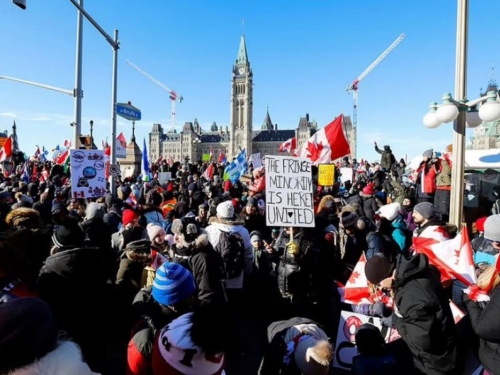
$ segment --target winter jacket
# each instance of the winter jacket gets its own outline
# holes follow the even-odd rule
[[[267,330],[268,342],[269,344],[262,359],[258,373],[258,375],[271,375],[282,374],[297,375],[301,374],[293,360],[288,366],[284,363],[283,359],[287,352],[287,347],[290,342],[304,331],[318,340],[328,340],[328,338],[320,326],[312,320],[300,317],[296,317],[291,319],[282,321],[277,321],[270,324]],[[291,358],[294,358],[293,353]]]
[[[113,209],[106,213],[103,219],[104,223],[108,226],[111,234],[118,232],[122,221],[122,217],[121,217],[120,213]]]
[[[451,184],[451,173],[452,173],[450,165],[448,161],[444,158],[441,158],[439,164],[439,171],[436,176],[436,186],[438,189],[443,188],[449,188]]]
[[[153,206],[143,205],[141,209],[138,213],[141,217],[139,223],[144,227],[151,223],[159,226],[165,229],[165,220],[163,216],[163,212],[160,208]]]
[[[363,211],[366,217],[372,221],[374,220],[375,213],[378,209],[375,199],[373,196],[367,196],[363,195],[362,197],[363,203]]]
[[[394,229],[392,233],[392,237],[399,247],[400,251],[398,252],[402,253],[408,250],[407,233],[408,233],[405,222],[403,221],[401,217],[397,217],[392,223],[392,226]]]
[[[11,372],[6,373],[6,375],[30,375],[39,374],[62,375],[99,375],[96,373],[92,372],[87,364],[83,362],[81,350],[76,344],[70,341],[63,341],[58,343],[58,345],[55,349],[33,363]]]
[[[417,227],[417,226],[414,221],[412,214],[413,214],[413,210],[410,210],[410,211],[401,213],[402,219],[405,223],[406,227],[408,230],[413,232]]]
[[[104,330],[103,326],[108,308],[107,299],[106,266],[99,248],[76,248],[57,252],[48,257],[40,272],[38,283],[40,295],[49,305],[59,323],[60,328],[68,333],[81,348],[86,358],[103,355],[100,346],[103,342],[102,337]]]
[[[369,180],[375,184],[375,187],[382,187],[386,179],[386,173],[380,170],[381,171],[376,171],[370,176]]]
[[[221,255],[215,251],[210,243],[206,234],[201,234],[196,240],[187,247],[179,248],[174,248],[171,253],[171,258],[173,262],[180,263],[192,273],[197,287],[197,296],[201,304],[215,304],[219,305],[224,303],[223,277],[224,275],[224,264]]]
[[[391,167],[396,161],[394,156],[390,147],[390,146],[385,145],[383,151],[378,148],[378,146],[375,146],[375,151],[381,154],[381,158],[380,165],[382,169],[384,169],[389,170]]]
[[[232,233],[238,233],[242,238],[245,246],[244,259],[245,264],[244,269],[240,276],[226,281],[226,287],[229,289],[239,289],[243,288],[244,273],[252,273],[253,257],[252,247],[248,230],[243,226],[243,222],[239,220],[227,220],[215,218],[211,220],[211,224],[205,229],[209,240],[213,248],[216,248],[222,231]]]
[[[125,228],[122,226],[119,231],[111,235],[111,247],[115,254],[121,254],[121,253],[124,249],[124,244],[123,235],[122,233]],[[143,234],[141,238],[141,239],[145,239],[149,240],[149,236],[146,229],[143,228]]]
[[[219,353],[215,355],[210,355],[204,351],[194,343],[191,337],[191,329],[193,325],[191,321],[193,313],[187,313],[174,320],[162,329],[154,343],[152,359],[152,367],[154,375],[222,375],[224,368],[224,353]]]
[[[492,292],[490,296],[490,300],[483,310],[479,303],[473,301],[464,293],[464,300],[467,311],[469,315],[471,324],[474,331],[480,338],[480,345],[478,353],[481,364],[487,369],[490,374],[496,375],[500,374],[500,320],[498,319],[500,312],[500,288],[498,285]]]
[[[430,164],[426,173],[426,163],[422,162],[416,172],[419,174],[419,178],[418,185],[419,185],[417,193],[419,197],[421,197],[434,194],[436,189],[436,169],[434,164]]]
[[[103,219],[94,218],[89,220],[83,221],[80,226],[85,234],[85,238],[89,245],[97,247],[107,254],[110,250],[111,232],[108,226],[104,223]]]
[[[455,323],[449,305],[448,299],[440,282],[437,270],[430,268],[428,258],[421,253],[411,258],[398,257],[395,278],[395,323],[397,330],[413,354],[415,367],[423,374],[456,374],[457,353],[456,346]]]
[[[128,344],[127,359],[127,375],[148,375],[152,374],[151,364],[154,341],[157,334],[162,328],[180,315],[180,314],[171,309],[156,302],[152,296],[152,288],[148,287],[140,291],[136,296],[132,305],[134,311],[140,318],[132,331],[132,338]]]

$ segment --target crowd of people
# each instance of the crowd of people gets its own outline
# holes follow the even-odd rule
[[[313,166],[315,228],[266,227],[265,168],[252,168],[238,181],[224,180],[224,164],[213,163],[209,179],[205,172],[209,163],[153,163],[151,181],[129,178],[118,181],[117,194],[93,199],[71,198],[71,176],[61,167],[53,165],[47,178],[24,181],[20,173],[0,177],[0,374],[200,374],[223,374],[231,356],[239,357],[244,341],[240,325],[242,316],[256,316],[267,325],[267,343],[257,374],[332,374],[335,341],[342,309],[380,318],[383,325],[395,328],[402,338],[387,345],[378,329],[366,323],[354,333],[358,354],[354,359],[351,372],[359,375],[382,374],[461,374],[466,348],[474,348],[485,374],[500,374],[500,323],[495,317],[500,309],[500,277],[495,266],[500,244],[500,214],[477,220],[478,236],[472,240],[479,286],[489,297],[489,302],[477,302],[463,291],[465,285],[442,274],[419,249],[428,239],[443,241],[455,237],[460,229],[448,224],[451,174],[451,145],[443,155],[427,150],[418,169],[409,170],[402,158],[398,163],[389,146],[375,149],[382,155],[378,164],[345,159],[337,167],[353,168],[353,180],[327,187],[317,186],[317,168]],[[338,288],[348,282],[362,254],[366,257],[365,273],[373,295],[373,303],[346,304]],[[456,326],[450,307],[450,299],[468,315]],[[172,178],[161,185],[157,178],[157,172],[170,172]]]

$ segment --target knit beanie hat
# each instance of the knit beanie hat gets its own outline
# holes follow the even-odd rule
[[[397,203],[392,203],[382,206],[377,212],[377,214],[381,217],[386,219],[391,222],[395,220],[398,215],[401,208],[400,204],[396,202]]]
[[[126,244],[126,251],[129,251],[137,253],[150,253],[151,249],[151,241],[150,241],[146,239],[142,239],[138,240],[132,241]]]
[[[371,283],[375,285],[379,283],[383,280],[390,276],[394,268],[392,263],[387,260],[386,257],[381,254],[377,254],[368,259],[365,265],[365,272],[367,280]]]
[[[0,373],[9,373],[15,370],[30,364],[43,357],[50,352],[56,347],[58,334],[57,326],[50,309],[48,305],[40,299],[32,298],[16,298],[4,303],[0,305]]]
[[[500,214],[496,214],[498,215],[492,215],[487,218],[484,225],[484,237],[488,240],[498,242],[500,242]]]
[[[104,215],[104,210],[101,204],[94,202],[90,202],[87,206],[85,213],[85,217],[87,220],[94,219],[103,219]]]
[[[148,224],[146,230],[147,228],[148,235],[150,240],[153,241],[158,236],[160,236],[164,241],[166,234],[165,230],[161,227],[152,223],[150,223],[151,224]]]
[[[426,150],[423,154],[423,157],[427,157],[427,158],[431,159],[433,155],[433,149],[428,149],[430,150]]]
[[[216,211],[218,216],[222,219],[224,219],[231,220],[234,216],[234,207],[231,201],[227,201],[219,204]]]
[[[82,245],[85,238],[84,234],[80,226],[75,224],[70,225],[63,225],[59,226],[52,236],[52,240],[55,246],[61,249],[69,249],[76,248]]]
[[[126,226],[132,222],[133,220],[137,220],[139,218],[135,211],[128,209],[127,209],[123,211],[122,218],[122,223],[125,227]]]
[[[331,361],[333,357],[333,349],[329,342],[325,340],[318,340],[312,336],[304,336],[304,339],[299,341],[295,349],[294,356],[295,362],[302,375],[327,375],[329,371]]]
[[[414,207],[414,211],[418,212],[421,215],[426,219],[428,220],[434,217],[435,215],[435,211],[434,206],[432,203],[428,202],[421,202]]]
[[[193,294],[196,288],[193,276],[189,271],[180,264],[167,262],[162,265],[158,268],[153,282],[152,293],[154,299],[159,303],[166,306],[174,305],[184,300]]]
[[[483,217],[476,220],[476,227],[477,231],[482,232],[484,232],[485,224],[485,223],[488,218],[489,217]]]
[[[342,213],[341,218],[341,223],[344,228],[348,228],[348,229],[353,227],[356,226],[358,219],[358,215],[354,212],[352,212],[346,211]]]
[[[250,242],[253,243],[255,241],[262,241],[262,234],[258,231],[252,231],[250,235]]]
[[[374,188],[374,184],[372,183],[370,183],[362,190],[363,194],[368,195],[373,195],[375,193]]]

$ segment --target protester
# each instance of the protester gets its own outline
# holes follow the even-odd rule
[[[418,177],[417,178],[416,186],[417,192],[417,198],[419,203],[426,202],[434,203],[434,196],[436,189],[436,178],[437,170],[436,163],[439,161],[434,156],[433,150],[426,150],[423,154],[423,161],[421,162],[419,167],[416,171]]]
[[[384,145],[384,150],[380,150],[378,147],[377,142],[374,142],[375,147],[375,151],[381,154],[381,159],[380,166],[383,170],[388,171],[391,169],[392,165],[396,163],[395,158],[389,145]]]
[[[382,240],[385,245],[394,249],[394,243],[396,243],[398,248],[396,253],[406,253],[411,243],[408,239],[410,238],[406,229],[406,225],[405,224],[399,215],[400,207],[401,207],[399,203],[393,203],[382,206],[376,213],[380,219],[378,222],[379,227],[378,232],[382,234],[383,239]],[[391,252],[394,250],[384,249],[384,253]]]
[[[365,216],[372,221],[374,220],[375,213],[378,209],[374,198],[375,192],[374,187],[376,186],[372,183],[363,188],[363,189],[361,194],[360,194],[363,200],[363,211]]]
[[[394,295],[395,310],[389,321],[383,321],[386,325],[395,326],[401,336],[413,354],[414,365],[418,372],[424,374],[457,374],[457,356],[455,326],[448,299],[440,282],[438,272],[430,267],[427,257],[423,254],[419,254],[409,259],[399,255],[395,268],[384,256],[375,256],[368,260],[365,267],[365,273],[369,282],[382,288],[391,290]]]
[[[40,374],[63,375],[71,374],[78,375],[90,375],[95,374],[83,360],[80,348],[72,341],[59,339],[57,323],[48,305],[44,302],[35,298],[19,298],[0,305],[0,372],[7,375]]]

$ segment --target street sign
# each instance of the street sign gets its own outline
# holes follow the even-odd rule
[[[116,114],[130,121],[140,121],[141,119],[141,111],[137,108],[127,103],[117,103],[116,106]]]
[[[110,164],[109,167],[109,174],[113,176],[118,176],[120,173],[120,169],[118,165],[114,164]]]

